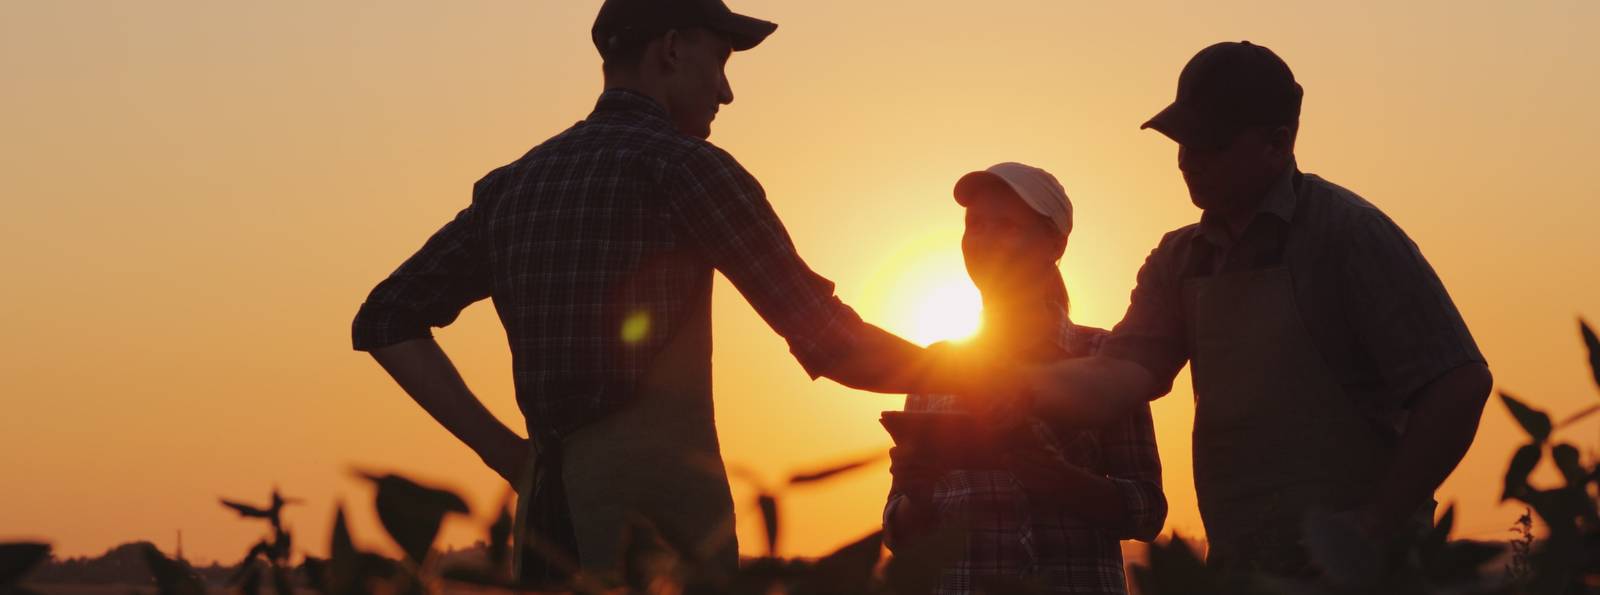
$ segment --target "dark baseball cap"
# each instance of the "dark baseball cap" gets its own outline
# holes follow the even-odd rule
[[[591,32],[593,41],[602,55],[617,44],[640,40],[677,28],[700,27],[718,32],[728,37],[735,51],[747,50],[756,46],[778,27],[775,23],[732,12],[722,0],[606,0],[598,13]]]
[[[1182,145],[1200,148],[1224,148],[1246,127],[1257,125],[1293,125],[1299,120],[1303,91],[1287,64],[1268,48],[1246,41],[1217,43],[1200,51],[1187,63],[1179,77],[1176,100],[1140,127],[1155,129]]]

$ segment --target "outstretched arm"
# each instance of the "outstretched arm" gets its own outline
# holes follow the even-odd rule
[[[1142,365],[1104,355],[1066,360],[1039,368],[1028,373],[1028,390],[1035,413],[1055,424],[1065,427],[1098,427],[1120,420],[1135,408],[1164,393],[1165,389]]]
[[[488,466],[514,484],[530,453],[528,441],[511,430],[496,418],[470,390],[446,354],[432,338],[421,338],[407,341],[373,350],[371,354],[390,376],[436,421],[475,452]]]

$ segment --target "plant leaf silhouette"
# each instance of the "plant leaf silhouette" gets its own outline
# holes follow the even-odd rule
[[[1581,464],[1579,450],[1571,444],[1561,444],[1553,447],[1551,452],[1552,458],[1569,485],[1579,485],[1587,482],[1591,472]]]
[[[259,508],[249,505],[225,499],[219,499],[222,505],[236,511],[241,517],[248,518],[254,518],[269,519],[273,518],[273,514],[272,510]]]
[[[1528,491],[1527,477],[1538,463],[1542,455],[1542,448],[1537,444],[1528,444],[1518,449],[1514,454],[1506,472],[1505,481],[1501,497],[1502,501],[1518,496]]]
[[[850,595],[870,592],[873,573],[880,559],[882,550],[882,531],[876,531],[838,550],[819,560],[801,577],[794,592],[798,595]]]
[[[1587,349],[1592,375],[1597,386],[1600,386],[1600,339],[1586,321],[1580,319],[1580,331],[1582,335]]]
[[[390,474],[380,476],[362,473],[364,477],[377,485],[376,507],[381,523],[389,534],[413,562],[420,565],[427,557],[438,534],[444,517],[448,513],[468,514],[467,504],[457,495],[445,490],[426,487],[398,475]]]
[[[778,511],[778,503],[774,495],[763,493],[758,496],[757,503],[762,515],[767,543],[768,556],[776,557],[776,546],[780,531]]]
[[[0,587],[13,585],[19,581],[31,570],[49,557],[51,548],[49,544],[30,542],[0,544]]]
[[[820,470],[795,474],[789,480],[789,485],[796,485],[816,482],[828,479],[840,474],[855,470],[876,463],[888,455],[884,453]]]
[[[1534,439],[1535,443],[1541,444],[1547,440],[1552,429],[1552,422],[1547,414],[1529,407],[1503,391],[1499,393],[1505,405],[1522,428]]]

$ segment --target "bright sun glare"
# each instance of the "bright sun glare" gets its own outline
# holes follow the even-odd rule
[[[916,306],[914,325],[911,339],[922,344],[948,340],[960,340],[969,338],[977,332],[980,326],[981,298],[976,289],[964,277],[942,281],[929,289]]]
[[[981,317],[981,296],[968,278],[962,264],[959,246],[959,230],[935,230],[886,254],[867,288],[874,307],[872,312],[864,312],[868,318],[913,342],[924,345],[942,341],[955,341],[970,338],[979,330]]]

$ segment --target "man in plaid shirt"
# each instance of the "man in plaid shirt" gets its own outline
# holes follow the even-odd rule
[[[775,24],[732,13],[720,0],[607,0],[591,34],[604,60],[606,88],[589,117],[476,183],[470,203],[372,291],[353,322],[354,347],[370,353],[419,404],[503,477],[522,485],[529,538],[543,545],[518,558],[529,581],[559,581],[577,565],[596,571],[616,568],[619,539],[632,518],[644,517],[674,543],[692,544],[710,565],[729,571],[738,563],[728,485],[721,463],[711,409],[710,304],[713,268],[723,273],[774,330],[784,337],[808,374],[876,392],[963,391],[961,366],[933,365],[925,351],[863,322],[833,294],[833,284],[807,268],[757,182],[732,156],[705,140],[719,107],[734,99],[723,69],[731,52],[754,47],[776,28]],[[491,297],[513,350],[515,389],[538,462],[531,487],[526,482],[530,445],[480,405],[429,332],[452,322],[464,306]]]

